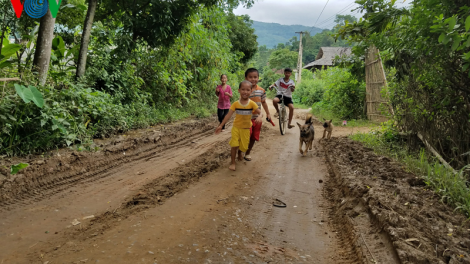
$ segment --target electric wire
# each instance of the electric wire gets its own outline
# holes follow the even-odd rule
[[[336,15],[341,14],[347,11],[348,11],[348,9],[353,7],[356,3],[354,2],[347,5],[347,6],[342,9],[332,16],[331,16],[317,24],[319,27],[322,24],[326,23],[325,22],[330,20],[336,18]]]
[[[324,28],[328,28],[335,25],[336,24],[338,23],[334,22],[331,22],[333,23],[329,23],[323,26]],[[355,11],[357,12],[352,12],[346,15],[353,15],[353,16],[357,15],[360,11]]]
[[[347,7],[341,11],[340,11],[334,15],[330,17],[329,18],[324,20],[317,24],[318,28],[319,27],[322,25],[329,24],[331,20],[336,19],[336,16],[344,13],[345,12],[351,12],[351,10],[348,11],[348,8],[353,8],[355,3],[354,2],[352,6]]]
[[[329,0],[326,2],[326,3],[319,16],[317,19],[317,20],[314,25],[313,27],[315,27],[316,23],[317,23],[321,16],[329,1]]]

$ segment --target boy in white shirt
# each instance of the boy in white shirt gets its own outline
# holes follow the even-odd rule
[[[291,68],[284,68],[284,77],[277,80],[274,84],[269,87],[271,90],[274,86],[278,87],[277,95],[273,100],[273,104],[277,112],[275,115],[276,118],[279,117],[279,111],[278,104],[282,98],[282,94],[284,94],[283,100],[285,105],[289,107],[289,117],[288,128],[290,129],[294,127],[291,123],[293,118],[294,112],[294,108],[292,98],[292,93],[295,89],[295,85],[294,81],[290,79],[292,72]]]

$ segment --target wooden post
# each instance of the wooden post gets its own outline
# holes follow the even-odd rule
[[[442,157],[425,139],[421,134],[421,133],[418,132],[417,134],[418,138],[422,141],[431,153],[435,155],[435,156],[443,165],[445,167],[450,170],[453,174],[458,174]]]
[[[302,35],[306,32],[300,31],[302,32],[297,32],[295,33],[300,33],[299,50],[298,60],[297,67],[297,76],[296,83],[299,84],[301,83],[301,79],[302,65],[302,49],[303,51],[302,42]]]
[[[389,110],[393,115],[393,110],[386,99],[382,97],[381,90],[387,85],[385,73],[379,53],[375,46],[370,46],[366,54],[365,64],[366,78],[366,101],[367,113],[368,119],[375,121],[384,121],[388,120],[388,116],[382,115],[380,108],[381,104],[386,104],[389,106]]]

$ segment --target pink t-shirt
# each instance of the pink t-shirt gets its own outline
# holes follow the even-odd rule
[[[227,84],[224,91],[222,91],[222,85],[218,85],[217,88],[218,91],[219,89],[219,93],[218,108],[221,109],[230,109],[231,104],[230,101],[230,97],[224,94],[227,92],[231,95],[232,95],[232,91],[230,86],[228,85]]]

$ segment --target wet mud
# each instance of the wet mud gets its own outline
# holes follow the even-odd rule
[[[399,164],[345,137],[358,129],[337,127],[330,140],[321,140],[323,129],[320,122],[315,123],[316,138],[313,149],[304,158],[298,151],[298,129],[293,129],[281,137],[277,128],[265,123],[262,129],[262,140],[255,145],[252,162],[237,162],[237,172],[228,171],[230,148],[228,144],[229,133],[213,136],[217,122],[213,118],[182,122],[169,126],[137,131],[107,140],[96,141],[97,153],[62,150],[46,158],[23,159],[32,165],[17,175],[10,175],[3,169],[0,176],[0,216],[5,217],[1,225],[10,229],[0,231],[0,262],[9,263],[287,263],[351,264],[356,263],[418,264],[437,263],[443,264],[470,263],[470,225],[465,217],[448,206],[417,176],[408,172]],[[272,206],[276,198],[286,203],[285,209]],[[78,213],[94,215],[73,219]],[[306,114],[298,111],[297,117],[299,122]],[[16,161],[2,162],[6,167]],[[86,196],[97,196],[94,200]]]
[[[49,153],[49,157],[43,158],[26,159],[2,160],[0,168],[0,210],[7,210],[16,203],[25,204],[40,200],[62,191],[80,182],[91,182],[109,176],[108,171],[123,164],[157,157],[162,150],[167,151],[185,144],[191,144],[201,138],[213,132],[217,124],[214,118],[201,120],[181,122],[182,123],[166,126],[159,126],[151,129],[134,131],[132,135],[123,135],[107,140],[95,140],[96,152],[82,152],[65,149]],[[8,170],[11,165],[20,161],[31,164],[16,175],[11,175]]]
[[[370,149],[345,137],[341,137],[322,142],[322,146],[325,153],[329,168],[330,176],[326,183],[324,194],[329,199],[333,209],[330,213],[336,227],[340,228],[345,232],[340,232],[345,247],[349,246],[354,255],[380,263],[424,264],[429,263],[470,263],[470,225],[468,221],[463,215],[441,201],[439,197],[425,185],[424,180],[413,174],[406,171],[403,166],[386,157],[377,155]]]

